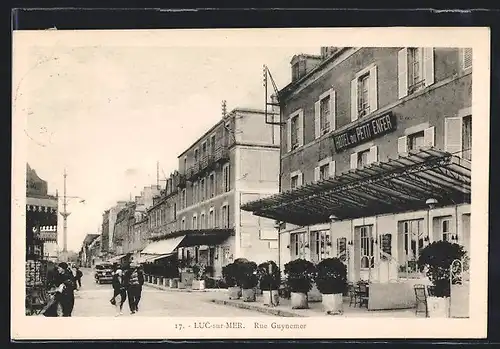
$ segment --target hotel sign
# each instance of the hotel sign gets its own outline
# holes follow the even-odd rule
[[[334,136],[334,142],[336,151],[339,152],[344,150],[375,139],[393,131],[396,129],[396,119],[393,114],[389,112],[366,122],[362,123],[339,134]]]

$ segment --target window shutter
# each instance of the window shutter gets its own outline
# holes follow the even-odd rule
[[[329,176],[330,178],[334,178],[336,173],[336,167],[335,169],[336,164],[335,161],[330,161],[329,164]]]
[[[300,111],[298,118],[299,127],[298,128],[298,138],[299,146],[303,146],[304,144],[304,126],[303,111]]]
[[[317,101],[314,106],[315,118],[315,138],[319,138],[321,136],[320,123],[320,101]]]
[[[319,181],[320,177],[320,167],[315,167],[314,170],[314,180],[315,182]]]
[[[398,138],[398,154],[404,154],[408,152],[408,141],[407,136],[403,136]]]
[[[351,81],[351,122],[357,120],[358,118],[357,99],[357,79],[355,79]]]
[[[461,157],[461,153],[459,153],[462,149],[462,117],[446,117],[445,120],[445,151],[456,155]]]
[[[434,147],[435,145],[435,128],[434,126],[424,130],[424,145],[430,147]]]
[[[288,118],[287,123],[287,147],[288,151],[291,151],[291,118]]]
[[[331,131],[335,130],[336,126],[336,91],[332,89],[330,95],[330,118],[329,123],[330,121],[330,131]]]
[[[377,66],[375,66],[370,69],[369,76],[369,94],[370,114],[378,109],[378,85]]]
[[[408,48],[404,48],[398,52],[398,95],[400,99],[408,95]]]
[[[378,162],[378,148],[377,146],[373,146],[371,147],[370,148],[369,156],[368,160],[368,164],[374,163]]]
[[[464,70],[470,68],[472,65],[472,49],[470,48],[466,48],[462,49],[462,67]]]
[[[303,174],[301,173],[299,173],[298,178],[298,186],[302,186],[304,184],[303,181]]]
[[[350,157],[350,169],[356,169],[357,167],[357,161],[358,155],[356,151],[355,153],[351,154]]]
[[[425,86],[433,85],[434,81],[434,48],[430,47],[432,48],[423,48],[423,54],[424,72]]]

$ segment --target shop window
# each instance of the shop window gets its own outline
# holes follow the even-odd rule
[[[374,239],[372,235],[372,226],[364,226],[360,227],[359,226],[360,238],[361,263],[361,268],[365,269],[374,267]]]
[[[449,219],[443,219],[441,223],[441,232],[442,240],[445,241],[452,242],[452,235],[450,230],[450,226],[451,220]]]
[[[324,259],[329,257],[330,252],[329,247],[329,231],[314,231],[310,233],[310,246],[309,244],[311,259],[312,262],[317,263]]]
[[[306,249],[308,246],[308,242],[307,235],[304,231],[300,233],[292,233],[290,236],[290,246],[291,260],[299,259],[307,257],[306,256]]]
[[[404,260],[399,259],[402,271],[409,273],[414,273],[419,271],[417,263],[418,259],[423,248],[429,244],[428,230],[424,228],[424,219],[418,219],[399,222],[400,236],[402,237],[401,242],[403,246],[400,250]]]
[[[343,237],[339,238],[337,238],[337,258],[339,258],[342,262],[346,263],[347,261],[347,238]]]

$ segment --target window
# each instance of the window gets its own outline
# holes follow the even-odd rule
[[[367,165],[369,164],[369,158],[370,150],[368,149],[364,151],[362,151],[357,153],[357,168],[362,168]]]
[[[330,252],[329,243],[329,231],[314,231],[310,233],[310,244],[309,249],[310,247],[311,262],[317,263],[324,259],[329,257]]]
[[[200,150],[196,149],[194,151],[194,160],[195,164],[198,162],[199,158],[199,151]]]
[[[411,150],[417,150],[424,146],[424,131],[421,131],[408,136],[407,138],[408,140],[408,149]]]
[[[314,170],[314,180],[315,182],[335,177],[335,161],[331,161],[331,157],[328,157],[319,162],[317,167]]]
[[[211,174],[210,175],[209,180],[210,196],[211,198],[215,196],[216,189],[215,174],[213,173]]]
[[[198,229],[198,226],[197,215],[193,215],[192,220],[192,229],[194,230]]]
[[[463,158],[468,160],[471,161],[471,157],[472,153],[471,149],[472,147],[472,119],[470,115],[463,117],[462,122],[462,138]]]
[[[193,185],[193,203],[197,203],[198,201],[199,191],[198,186],[198,182],[194,182]]]
[[[205,200],[206,189],[205,188],[205,178],[202,178],[200,184],[200,200],[203,201]]]
[[[298,137],[299,131],[299,118],[298,116],[294,116],[291,120],[291,146],[293,150],[299,146],[299,141]]]
[[[357,110],[358,114],[358,118],[370,114],[369,93],[369,74],[365,74],[365,75],[360,77],[357,82],[358,84],[358,106]]]
[[[207,143],[205,142],[203,143],[202,144],[202,159],[203,157],[204,159],[207,154]]]
[[[429,241],[428,233],[427,229],[424,230],[424,219],[418,219],[414,220],[401,221],[399,223],[400,239],[400,250],[399,255],[404,257],[403,272],[415,272],[419,271],[417,263],[419,256],[423,248],[428,245]]]
[[[214,155],[215,154],[216,140],[216,136],[214,135],[212,135],[210,141],[210,151],[211,155]]]
[[[176,220],[177,218],[177,207],[175,202],[173,205],[173,220]]]
[[[445,118],[445,151],[467,160],[471,161],[472,151],[472,120],[469,108],[465,108],[468,110],[461,111],[458,115],[463,114],[463,116],[455,117],[449,117]]]
[[[326,165],[322,165],[319,170],[320,170],[320,180],[323,180],[329,178],[329,164],[324,164]]]
[[[293,189],[297,188],[299,184],[298,184],[299,179],[299,175],[296,175],[291,178],[291,189]]]
[[[186,230],[186,224],[185,217],[183,217],[181,221],[181,230]]]
[[[372,226],[363,226],[359,228],[360,234],[361,259],[361,268],[374,268],[374,240],[372,234]]]
[[[205,213],[201,213],[199,225],[200,229],[204,229],[206,228]]]
[[[291,260],[293,260],[306,257],[306,247],[308,243],[306,233],[302,232],[300,233],[292,233],[290,236],[290,244]]]
[[[416,92],[434,83],[434,49],[431,47],[419,48],[412,47],[401,49],[398,53],[398,95],[400,99],[408,95]]]
[[[347,238],[343,237],[339,238],[337,238],[337,258],[339,258],[342,262],[346,263],[347,261]]]
[[[186,188],[182,190],[181,201],[181,209],[183,209],[187,207]]]
[[[466,49],[462,49],[462,65],[464,70],[468,69],[472,67],[472,48],[464,48]]]
[[[452,240],[452,236],[450,230],[450,225],[451,221],[450,219],[446,219],[441,222],[441,228],[442,240],[444,241],[453,242]]]
[[[221,208],[221,228],[229,228],[229,218],[228,207],[227,205],[223,205]]]
[[[185,156],[184,161],[184,173],[187,173],[187,159]]]
[[[223,168],[223,183],[224,191],[226,192],[230,191],[230,166],[229,164],[225,164]]]
[[[425,86],[425,82],[423,78],[422,72],[423,64],[422,50],[419,48],[408,48],[408,92],[409,94],[413,93],[417,91]]]
[[[212,207],[209,212],[209,228],[215,228],[214,211],[214,210]]]
[[[330,95],[329,95],[320,100],[320,126],[321,134],[323,134],[329,132],[330,128],[330,124],[329,120],[330,116]]]

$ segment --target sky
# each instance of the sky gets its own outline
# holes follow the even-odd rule
[[[228,112],[237,107],[264,108],[263,63],[268,66],[278,87],[283,88],[291,79],[290,59],[297,53],[319,54],[320,47],[263,46],[247,45],[243,38],[235,45],[210,46],[200,41],[183,42],[177,45],[163,32],[143,38],[119,31],[85,35],[67,34],[44,42],[44,35],[54,35],[52,31],[40,32],[39,40],[23,40],[23,51],[17,49],[18,59],[24,63],[14,67],[14,117],[27,119],[23,135],[27,148],[27,161],[40,177],[48,182],[49,192],[63,194],[63,171],[67,171],[67,195],[80,197],[68,200],[68,249],[78,251],[86,234],[98,232],[102,223],[102,213],[119,200],[126,200],[140,194],[142,187],[156,183],[156,163],[160,163],[160,179],[164,178],[178,168],[178,155],[221,118],[221,101],[226,99]],[[62,219],[59,219],[59,244],[62,248]],[[14,44],[14,60],[16,60],[16,38]]]

